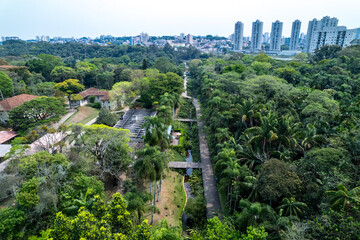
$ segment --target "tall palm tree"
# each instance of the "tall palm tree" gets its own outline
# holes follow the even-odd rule
[[[166,125],[170,126],[173,120],[173,116],[171,110],[171,108],[172,107],[163,105],[156,109],[157,111],[157,117],[161,119],[162,119],[165,124]]]
[[[356,187],[349,191],[346,187],[341,184],[337,185],[338,190],[336,191],[327,191],[326,193],[329,197],[329,199],[330,205],[332,209],[341,209],[347,211],[349,211],[351,207],[355,204],[359,204],[360,202],[360,187]]]
[[[263,116],[259,115],[259,117],[261,125],[259,126],[254,127],[246,129],[244,133],[249,139],[248,144],[256,147],[260,147],[263,153],[264,154],[269,155],[269,151],[271,151],[271,143],[276,140],[278,140],[277,129],[277,116],[271,112],[270,112],[265,116]],[[265,147],[268,145],[268,148]]]
[[[150,193],[153,197],[151,203],[152,209],[152,213],[151,222],[153,222],[153,215],[155,210],[156,202],[156,195],[159,202],[159,193],[161,189],[159,186],[159,182],[161,183],[164,171],[167,167],[167,159],[165,153],[160,151],[160,148],[157,146],[151,146],[147,145],[142,150],[137,151],[138,159],[134,165],[134,169],[137,171],[139,178],[149,179]]]
[[[318,144],[326,142],[326,138],[321,135],[317,134],[317,130],[315,126],[312,124],[307,124],[305,131],[303,131],[303,140],[301,143],[302,149],[304,153],[312,147],[318,145]]]
[[[282,146],[286,146],[287,148],[294,149],[299,146],[297,139],[298,139],[300,132],[300,128],[302,124],[301,122],[295,122],[293,117],[289,116],[282,116],[279,120],[277,126],[277,134],[279,138],[279,142],[278,149],[279,151]]]
[[[243,99],[239,105],[238,108],[238,110],[240,114],[240,119],[239,123],[243,124],[246,127],[244,128],[253,127],[254,125],[254,118],[256,114],[256,107],[254,102],[252,98],[248,99]]]
[[[295,198],[291,197],[290,199],[286,198],[285,197],[282,201],[282,204],[277,208],[281,210],[282,210],[284,215],[289,216],[294,216],[298,217],[302,216],[302,209],[308,208],[306,204],[301,202],[297,202]]]
[[[167,132],[167,127],[165,123],[159,118],[155,116],[156,117],[145,117],[145,121],[143,125],[141,126],[145,128],[145,134],[144,138],[145,142],[151,146],[160,146],[161,150],[165,150],[168,147],[169,143],[169,135]]]

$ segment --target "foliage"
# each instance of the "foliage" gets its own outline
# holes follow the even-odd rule
[[[85,86],[79,83],[79,80],[75,79],[68,79],[60,83],[55,84],[54,87],[54,88],[59,90],[65,93],[66,95],[71,96],[72,94],[76,94],[84,90],[85,88]]]
[[[19,106],[12,109],[9,114],[9,122],[12,127],[16,130],[26,130],[34,127],[39,125],[58,121],[62,115],[66,113],[66,111],[61,100],[53,97],[40,97],[29,101],[28,101]]]
[[[129,130],[119,129],[97,124],[91,126],[87,126],[80,124],[72,125],[72,133],[74,137],[76,149],[80,152],[93,157],[98,161],[97,167],[101,170],[100,176],[104,177],[108,174],[118,180],[121,173],[127,169],[131,162],[130,152],[132,151],[128,144],[129,139],[128,134]]]
[[[101,108],[99,115],[95,123],[96,124],[102,124],[113,127],[117,122],[116,115],[112,114],[107,108]]]
[[[14,93],[14,88],[12,80],[8,75],[1,71],[0,72],[0,89],[2,93],[4,98],[12,96]]]
[[[23,211],[15,209],[15,208],[10,207],[8,208],[0,209],[0,237],[4,239],[17,239],[21,237],[22,235],[21,230],[26,219],[26,215]]]

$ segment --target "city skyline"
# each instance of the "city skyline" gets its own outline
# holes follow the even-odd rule
[[[146,32],[151,36],[178,35],[182,32],[189,33],[195,36],[208,34],[228,37],[234,31],[234,22],[241,21],[244,25],[244,36],[251,36],[251,23],[258,19],[265,23],[263,32],[271,32],[271,23],[278,20],[284,23],[283,36],[289,37],[291,33],[291,24],[296,18],[303,22],[301,32],[306,33],[308,22],[315,18],[320,19],[324,16],[338,17],[340,26],[344,25],[350,29],[358,27],[360,18],[356,10],[360,8],[360,3],[356,1],[345,0],[340,4],[335,1],[320,1],[315,2],[307,0],[303,1],[301,5],[295,7],[289,6],[288,1],[280,0],[268,1],[254,1],[247,3],[226,0],[221,3],[226,7],[220,8],[211,1],[192,1],[186,0],[180,4],[175,5],[163,0],[146,1],[140,0],[134,3],[111,0],[100,1],[90,0],[82,0],[72,1],[68,0],[56,1],[35,0],[31,1],[17,0],[0,0],[0,36],[18,36],[22,39],[33,39],[37,36],[47,35],[53,37],[57,36],[70,37],[89,37],[94,38],[101,35],[126,36],[132,36],[137,35],[141,32]]]

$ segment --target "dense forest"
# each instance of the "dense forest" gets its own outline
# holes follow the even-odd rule
[[[207,128],[208,138],[222,202],[235,228],[242,231],[249,225],[258,227],[263,226],[269,235],[267,239],[359,239],[360,227],[359,203],[360,198],[359,175],[359,112],[360,46],[355,46],[342,49],[335,46],[326,46],[310,55],[300,54],[291,61],[275,60],[264,54],[253,56],[237,54],[220,59],[192,60],[189,65],[192,80],[189,84],[192,93],[200,98]]]
[[[75,44],[30,43],[10,40],[0,47],[0,88],[5,98],[25,93],[43,96],[21,105],[10,112],[10,127],[19,131],[20,136],[12,142],[12,149],[6,158],[12,160],[4,171],[0,173],[0,239],[160,239],[360,239],[360,233],[360,145],[359,112],[360,96],[360,45],[342,49],[335,46],[325,46],[311,54],[298,54],[291,60],[274,59],[263,53],[252,55],[237,53],[215,56],[204,54],[193,48],[174,49],[167,45],[163,48],[134,46],[98,46]],[[157,112],[157,116],[147,117],[143,127],[145,131],[144,143],[141,147],[129,145],[129,130],[113,128],[119,116],[102,108],[96,123],[90,126],[79,124],[53,126],[65,112],[65,101],[78,98],[78,93],[89,87],[110,90],[111,99],[132,108],[147,108]],[[169,161],[183,161],[187,150],[191,149],[195,163],[200,158],[197,125],[181,123],[173,118],[195,118],[195,110],[190,100],[181,97],[184,84],[182,77],[188,68],[188,94],[199,99],[220,198],[223,212],[217,217],[207,219],[201,171],[195,170],[188,180],[194,196],[184,207],[182,184],[182,171],[170,171],[167,166]],[[156,223],[156,217],[160,215],[159,203],[163,197],[166,178],[175,185],[178,176],[181,184],[171,189],[173,196],[164,209],[174,202],[181,215],[183,206],[190,222],[187,226],[181,224],[180,217],[176,216],[177,225],[164,219]],[[68,136],[52,147],[51,151],[43,151],[26,156],[28,144],[49,133]],[[171,146],[168,131],[169,126],[180,131],[184,137],[180,146]],[[28,117],[40,111],[50,111],[51,118],[43,119]],[[126,175],[126,181],[119,177]]]

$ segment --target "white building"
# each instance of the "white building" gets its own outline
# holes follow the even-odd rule
[[[142,32],[140,35],[140,41],[143,43],[147,43],[149,39],[149,35],[146,33]]]
[[[289,50],[297,50],[299,46],[299,41],[301,25],[301,21],[299,20],[295,20],[292,24],[291,38],[290,41]]]
[[[243,46],[243,34],[244,24],[242,22],[238,21],[235,25],[234,38],[234,50],[237,51],[242,50]]]
[[[278,20],[277,21],[272,23],[272,26],[270,40],[270,51],[280,51],[282,35],[283,25],[283,23]]]
[[[193,42],[193,36],[191,34],[187,34],[189,35],[186,35],[186,43],[188,44],[192,44]]]
[[[326,27],[322,28],[322,30],[314,32],[313,37],[311,40],[309,48],[309,52],[313,52],[315,50],[320,48],[325,45],[337,45],[341,47],[343,47],[350,46],[352,41],[356,38],[356,29],[351,29],[347,30],[345,26],[338,26],[336,27]]]
[[[263,43],[266,44],[270,44],[270,34],[267,32],[266,31],[263,35]]]
[[[263,30],[263,22],[259,21],[261,20],[256,20],[256,21],[252,23],[252,28],[251,45],[251,50],[252,52],[261,51],[261,47]]]
[[[315,36],[316,32],[321,31],[325,28],[328,27],[337,27],[338,25],[338,19],[336,18],[331,18],[328,16],[327,16],[318,21],[316,18],[311,21],[309,21],[307,33],[306,37],[306,41],[304,49],[304,52],[310,52],[314,50],[315,49],[311,48],[311,45],[314,46],[314,42],[318,41],[314,39],[317,37]]]

